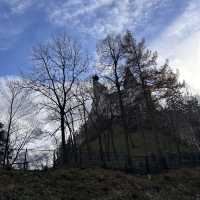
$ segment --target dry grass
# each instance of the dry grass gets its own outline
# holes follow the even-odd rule
[[[101,169],[67,169],[51,170],[44,172],[3,171],[0,172],[0,200],[76,200],[130,200],[134,199],[143,200],[198,200],[198,192],[200,195],[200,169],[196,168],[197,169],[184,169],[168,172],[158,175],[154,175],[150,177],[144,176],[135,176],[121,172]]]

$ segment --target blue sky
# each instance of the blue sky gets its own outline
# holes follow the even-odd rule
[[[199,81],[200,67],[200,0],[0,0],[0,76],[13,75],[19,74],[19,69],[24,70],[31,65],[30,57],[31,53],[31,48],[38,43],[46,41],[53,35],[63,31],[74,37],[78,40],[82,41],[82,46],[91,54],[95,52],[96,41],[103,38],[107,33],[120,33],[128,29],[134,33],[135,37],[139,39],[143,37],[146,39],[148,46],[154,50],[158,50],[161,60],[169,58],[173,67],[180,69],[181,78],[186,80],[195,89],[200,91],[200,81]]]

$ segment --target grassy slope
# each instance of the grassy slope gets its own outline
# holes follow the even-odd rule
[[[60,170],[41,172],[6,171],[0,171],[0,199],[3,200],[62,200],[71,200],[121,200],[131,199],[146,200],[144,199],[153,200],[196,200],[199,192],[200,195],[200,169],[184,169],[176,171],[172,171],[158,175],[153,175],[150,179],[146,176],[135,176],[126,174],[121,172],[99,169],[87,169],[82,170],[78,169],[60,169]]]

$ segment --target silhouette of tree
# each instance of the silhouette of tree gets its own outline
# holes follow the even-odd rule
[[[56,113],[57,119],[59,123],[57,131],[60,130],[61,134],[62,148],[62,161],[64,162],[65,158],[64,154],[66,153],[66,120],[65,116],[68,111],[70,102],[73,96],[72,93],[72,89],[76,82],[81,76],[84,72],[87,66],[87,60],[80,48],[78,44],[65,34],[62,34],[52,39],[49,43],[39,45],[35,48],[33,48],[33,56],[34,66],[31,72],[27,76],[26,74],[25,86],[31,89],[40,95],[44,97],[44,101],[40,104],[50,113]]]
[[[131,168],[132,167],[132,163],[130,145],[129,136],[128,132],[127,117],[125,111],[124,104],[122,96],[122,91],[123,81],[122,83],[123,77],[124,68],[123,61],[123,50],[120,36],[114,36],[108,35],[105,39],[101,41],[98,47],[97,52],[99,57],[100,63],[104,68],[104,69],[108,75],[104,75],[105,78],[109,81],[113,88],[117,93],[117,96],[119,104],[119,108],[123,129],[126,149],[127,159],[127,166]]]
[[[12,166],[17,159],[21,151],[24,147],[26,145],[30,142],[33,137],[32,130],[35,126],[34,121],[34,115],[36,115],[37,110],[31,99],[30,93],[28,90],[24,90],[21,86],[19,81],[5,80],[5,87],[1,89],[1,95],[5,103],[4,107],[5,111],[4,116],[4,121],[6,134],[5,143],[3,163],[3,167],[7,167]],[[27,122],[31,116],[32,123]]]

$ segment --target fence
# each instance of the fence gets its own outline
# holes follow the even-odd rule
[[[87,152],[77,152],[76,157],[71,152],[67,163],[70,168],[76,166],[84,168],[93,167],[105,167],[110,169],[114,169],[123,170],[128,169],[135,173],[139,174],[154,173],[158,173],[164,169],[177,169],[183,167],[191,167],[200,166],[200,152],[190,152],[174,153],[170,153],[166,152],[159,155],[151,153],[145,156],[132,156],[132,163],[131,168],[127,166],[127,157],[124,153],[120,153],[114,154],[109,152],[105,153],[101,156],[97,153],[92,153],[88,154]],[[12,167],[16,169],[34,170],[38,169],[39,170],[46,168],[46,167],[51,168],[55,166],[59,166],[59,160],[56,156],[56,151],[52,149],[48,150],[30,149],[24,149],[19,152],[17,159],[12,163]],[[15,150],[13,150],[13,157],[16,155]]]
[[[146,156],[136,156],[132,157],[132,163],[131,168],[127,166],[127,159],[126,155],[121,153],[116,155],[112,153],[104,153],[102,157],[101,157],[97,154],[92,153],[90,155],[86,152],[82,152],[78,157],[78,165],[85,168],[90,167],[96,167],[94,166],[104,167],[112,169],[116,169],[123,170],[128,169],[135,173],[141,174],[152,173],[157,173],[165,169],[177,169],[183,167],[191,167],[200,166],[200,152],[195,152],[173,153],[163,153],[159,155],[157,154],[150,153]],[[70,162],[71,166],[75,165],[77,163],[73,158]]]
[[[53,167],[53,165],[55,158],[55,150],[51,149],[50,150],[32,149],[22,149],[17,156],[16,160],[15,157],[17,152],[18,151],[14,149],[12,153],[12,155],[10,159],[10,164],[11,164],[13,168],[17,169],[36,170],[40,170],[44,168],[49,168]]]

